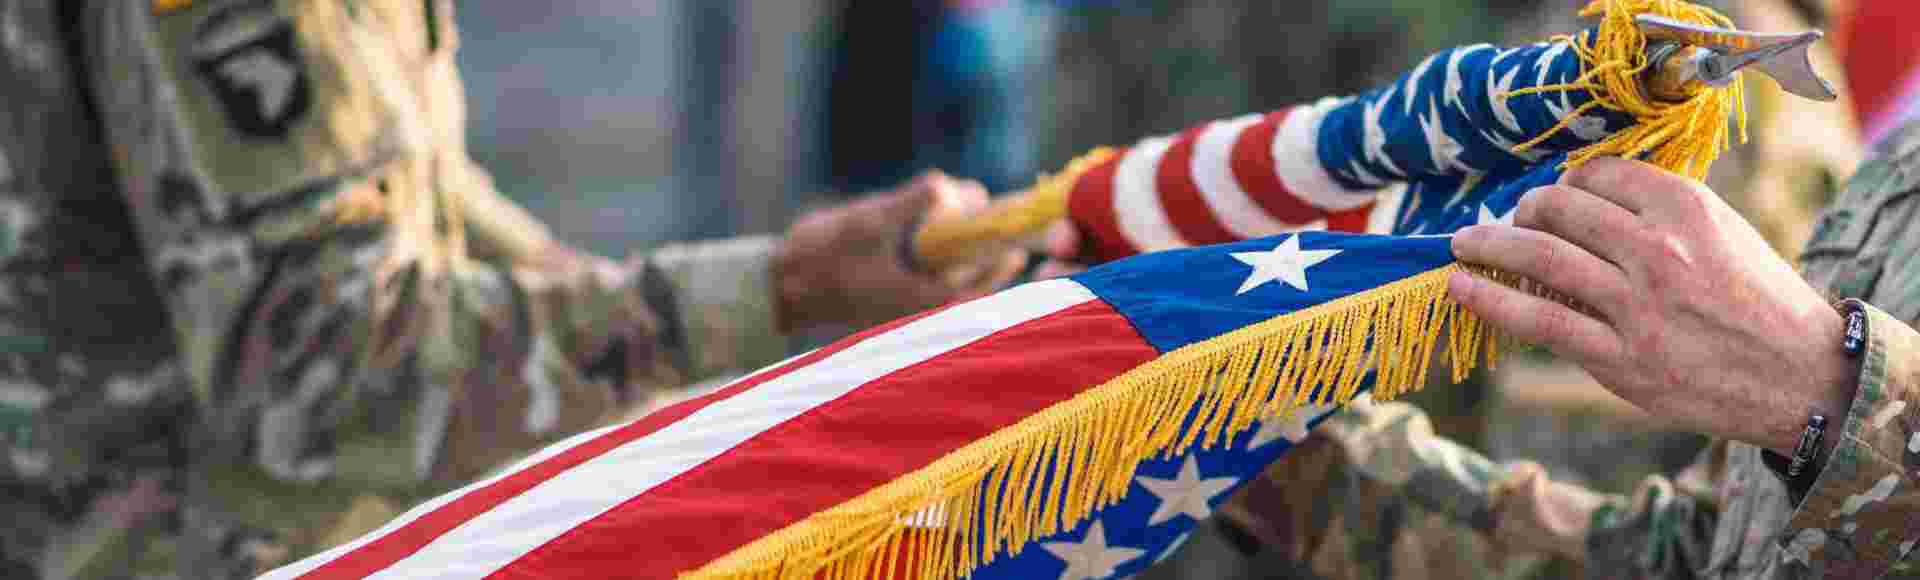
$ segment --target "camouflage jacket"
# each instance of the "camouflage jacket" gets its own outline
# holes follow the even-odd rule
[[[440,493],[520,453],[640,406],[689,380],[773,361],[787,346],[773,326],[768,237],[667,246],[619,262],[574,251],[501,196],[464,152],[464,110],[452,0],[12,0],[0,6],[0,412],[0,578],[241,577],[367,531],[418,498]],[[435,231],[453,231],[449,215],[464,216],[465,257],[436,270],[405,257],[421,246],[393,224],[424,217]]]
[[[1500,463],[1434,434],[1424,414],[1401,403],[1360,405],[1327,425],[1221,508],[1221,523],[1280,578],[1380,578],[1529,577],[1541,556],[1561,556],[1578,563],[1588,578],[1714,578],[1739,579],[1920,577],[1920,562],[1909,558],[1920,534],[1920,373],[1920,275],[1920,119],[1880,145],[1821,216],[1800,261],[1807,279],[1867,314],[1867,345],[1850,414],[1827,432],[1840,440],[1806,494],[1794,494],[1761,449],[1740,442],[1716,441],[1690,466],[1673,476],[1649,476],[1628,495],[1609,494],[1552,480],[1537,463]]]

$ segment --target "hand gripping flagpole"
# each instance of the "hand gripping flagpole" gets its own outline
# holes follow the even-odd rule
[[[1534,47],[1498,51],[1492,62],[1465,55],[1489,46],[1464,47],[1436,55],[1406,77],[1373,93],[1392,92],[1425,74],[1435,74],[1435,59],[1463,57],[1468,75],[1447,82],[1493,98],[1493,107],[1471,108],[1466,121],[1489,139],[1481,143],[1461,143],[1467,151],[1460,169],[1477,170],[1487,163],[1509,161],[1472,152],[1496,146],[1529,161],[1545,154],[1570,153],[1561,167],[1570,168],[1599,155],[1637,157],[1677,172],[1702,178],[1708,163],[1732,143],[1725,118],[1737,118],[1744,139],[1743,92],[1737,77],[1749,66],[1775,80],[1788,92],[1823,102],[1837,98],[1829,84],[1813,72],[1806,50],[1822,33],[1768,34],[1739,31],[1717,12],[1677,0],[1595,0],[1581,15],[1602,17],[1599,26]],[[914,254],[924,268],[939,270],[1032,238],[1055,220],[1067,218],[1085,231],[1089,218],[1072,210],[1078,178],[1128,150],[1102,147],[1079,157],[1058,173],[1041,177],[1032,188],[1002,197],[978,215],[924,224],[913,236]],[[1421,164],[1367,150],[1365,134],[1347,144],[1359,170],[1337,169],[1337,178],[1353,185],[1376,185],[1384,178],[1402,180],[1417,172],[1444,172],[1455,168]],[[1422,112],[1411,110],[1412,97],[1401,94],[1409,108],[1375,114],[1401,118],[1404,126],[1418,131]],[[1508,64],[1515,57],[1540,59],[1537,66]],[[1091,258],[1105,260],[1132,253],[1094,252]],[[1520,99],[1527,95],[1553,98]]]

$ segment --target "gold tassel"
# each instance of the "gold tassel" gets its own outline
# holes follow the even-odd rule
[[[1499,351],[1491,329],[1446,295],[1447,275],[1462,269],[1525,289],[1529,286],[1511,276],[1461,264],[1451,264],[1364,292],[1263,321],[1217,337],[1177,349],[837,506],[812,515],[681,576],[690,579],[826,578],[836,580],[864,580],[903,566],[922,579],[960,578],[1001,557],[1019,553],[1033,540],[1071,528],[1125,495],[1139,463],[1153,457],[1169,457],[1189,445],[1219,446],[1250,429],[1255,420],[1282,420],[1304,404],[1344,404],[1356,397],[1368,369],[1378,370],[1372,396],[1385,400],[1422,387],[1430,360],[1444,339],[1456,383],[1481,362],[1495,364]]]
[[[1561,169],[1573,169],[1600,155],[1633,158],[1651,151],[1646,160],[1668,170],[1704,181],[1710,163],[1732,144],[1726,118],[1735,117],[1743,144],[1747,140],[1743,82],[1733,82],[1723,87],[1696,86],[1683,102],[1665,102],[1649,98],[1641,86],[1640,73],[1657,63],[1648,63],[1645,53],[1647,40],[1634,23],[1635,15],[1653,14],[1686,22],[1732,28],[1731,20],[1713,9],[1680,0],[1594,0],[1579,13],[1583,17],[1601,16],[1601,22],[1590,48],[1583,38],[1566,35],[1555,37],[1554,42],[1568,42],[1582,61],[1584,73],[1572,83],[1519,89],[1496,96],[1502,98],[1534,93],[1585,90],[1594,98],[1573,111],[1557,125],[1536,138],[1513,147],[1517,153],[1533,148],[1564,129],[1572,119],[1599,106],[1633,115],[1636,124],[1571,153]]]

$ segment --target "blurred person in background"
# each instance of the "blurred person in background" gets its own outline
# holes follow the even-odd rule
[[[1030,184],[1034,176],[1032,116],[1028,100],[1037,92],[1034,74],[1050,35],[1051,3],[1002,0],[906,0],[886,2],[839,0],[831,3],[835,21],[834,41],[828,50],[830,69],[821,79],[824,128],[819,151],[830,189],[859,191],[894,182],[930,166],[980,181],[995,191],[1009,191]],[[907,95],[901,95],[901,79],[909,79]]]
[[[987,196],[979,184],[929,173],[895,190],[803,216],[785,234],[670,245],[616,261],[572,249],[503,197],[464,152],[464,90],[453,60],[459,40],[451,0],[366,2],[234,0],[80,1],[24,0],[0,5],[0,363],[0,578],[240,578],[370,530],[405,506],[448,490],[530,449],[598,424],[719,370],[763,366],[786,353],[783,335],[819,324],[865,325],[992,290],[1012,277],[1025,260],[1012,254],[950,272],[920,273],[905,263],[901,246],[913,223],[981,206]]]

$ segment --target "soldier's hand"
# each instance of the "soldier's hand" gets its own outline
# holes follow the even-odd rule
[[[1488,265],[1535,280],[1587,306],[1584,312],[1463,273],[1448,280],[1451,293],[1468,309],[1520,339],[1546,346],[1583,367],[1601,384],[1649,412],[1699,431],[1790,453],[1811,412],[1838,422],[1844,417],[1853,392],[1854,371],[1841,347],[1844,319],[1771,248],[1749,223],[1700,183],[1637,161],[1603,158],[1568,173],[1559,184],[1532,190],[1518,204],[1513,226],[1477,226],[1461,230],[1453,239],[1453,251],[1463,261]]]
[[[1032,276],[1034,280],[1042,280],[1068,276],[1084,271],[1088,267],[1078,259],[1081,241],[1079,232],[1068,222],[1063,219],[1052,224],[1045,234],[1043,242],[1046,259],[1035,270]]]
[[[894,191],[871,195],[844,205],[811,212],[801,217],[788,231],[774,263],[775,286],[784,330],[804,329],[824,324],[841,324],[866,327],[948,302],[978,297],[993,291],[1011,280],[1027,264],[1024,252],[1016,250],[942,272],[919,272],[909,264],[908,246],[912,228],[927,221],[967,215],[987,206],[989,195],[977,181],[956,179],[933,170],[918,177]]]

